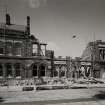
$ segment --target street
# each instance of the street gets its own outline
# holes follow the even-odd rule
[[[13,105],[11,104],[15,105],[19,105],[23,104],[28,105],[39,105],[37,104],[44,105],[60,105],[58,104],[63,105],[77,105],[75,104],[82,105],[105,105],[104,102],[105,102],[103,98],[103,100],[96,97],[94,96],[100,93],[100,91],[105,91],[105,88],[89,88],[87,89],[69,89],[53,90],[47,90],[31,91],[15,91],[17,92],[13,91],[1,91],[0,94],[0,98],[2,99],[0,105],[4,104]]]

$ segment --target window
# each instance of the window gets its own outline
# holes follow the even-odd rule
[[[20,64],[17,64],[15,65],[16,77],[21,75],[20,74],[21,69]]]
[[[101,60],[105,60],[105,49],[100,49],[99,54]]]
[[[45,56],[45,46],[43,45],[41,45],[41,49],[44,56]]]
[[[60,76],[58,74],[58,71],[54,70],[54,77]]]
[[[4,54],[4,42],[2,41],[0,41],[0,55]]]
[[[0,50],[0,55],[4,54],[4,48],[1,47]]]
[[[37,51],[38,48],[37,44],[33,44],[33,52],[32,50],[33,56],[37,55],[38,51],[37,53],[38,49]]]
[[[12,55],[12,43],[10,42],[6,42],[6,54],[10,56]]]
[[[43,65],[42,64],[39,68],[40,72],[40,76],[45,76],[45,66]]]
[[[33,76],[37,76],[38,74],[37,69],[37,65],[34,65],[33,68]]]
[[[1,63],[0,66],[0,76],[3,76],[3,69]]]
[[[65,76],[66,74],[66,68],[63,66],[62,65],[60,73],[61,77]]]
[[[6,71],[8,78],[10,76],[11,78],[12,74],[12,65],[10,64],[6,64]]]
[[[6,54],[11,55],[12,55],[12,46],[7,46],[6,49]]]
[[[16,57],[17,56],[21,56],[22,54],[22,49],[21,45],[22,47],[21,43],[15,43],[15,48],[14,46],[15,52]]]
[[[21,56],[21,49],[22,48],[18,47],[16,49],[16,56]]]

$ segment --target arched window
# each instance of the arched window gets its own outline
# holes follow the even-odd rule
[[[54,72],[54,77],[59,76],[59,66],[56,66]]]
[[[34,64],[33,66],[32,73],[33,76],[37,76],[38,75],[37,70],[37,65]]]
[[[64,66],[61,67],[61,72],[60,73],[61,77],[67,76],[66,75],[66,67]]]
[[[21,67],[21,65],[17,63],[18,64],[13,65],[15,66],[15,74],[16,78],[18,76],[22,76],[20,75],[21,69],[20,65]]]
[[[54,77],[58,76],[58,71],[56,69],[54,72]]]
[[[38,74],[41,76],[45,76],[45,69],[46,69],[45,65],[41,64],[43,65],[40,65],[39,70],[40,73]]]
[[[6,64],[6,73],[8,78],[9,76],[12,77],[13,76],[12,73],[12,64],[8,64],[10,63]]]

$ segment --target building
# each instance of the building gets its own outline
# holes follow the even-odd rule
[[[82,57],[81,57],[84,62],[85,60],[84,65],[82,62],[82,65],[86,66],[85,67],[85,73],[86,71],[89,75],[90,73],[90,76],[97,78],[105,78],[105,42],[104,42],[101,40],[97,40],[93,42],[89,42],[87,46],[83,52]]]
[[[23,78],[41,77],[50,76],[51,72],[51,70],[49,70],[48,65],[50,65],[50,61],[46,60],[49,57],[46,57],[46,48],[47,44],[45,43],[41,43],[35,36],[30,33],[30,18],[31,17],[27,16],[27,25],[22,25],[12,24],[11,22],[11,18],[9,14],[6,14],[6,22],[4,23],[0,23],[0,78],[4,79],[11,78],[18,78],[25,79]]]
[[[65,57],[59,56],[55,58],[54,63],[54,70],[53,75],[54,77],[63,78],[71,78],[71,60],[70,62],[71,58],[69,56]]]

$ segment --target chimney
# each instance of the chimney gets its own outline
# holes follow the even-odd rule
[[[30,34],[30,16],[27,16],[27,30],[29,36]]]
[[[11,24],[10,19],[10,15],[8,14],[6,14],[6,24],[9,25]]]

